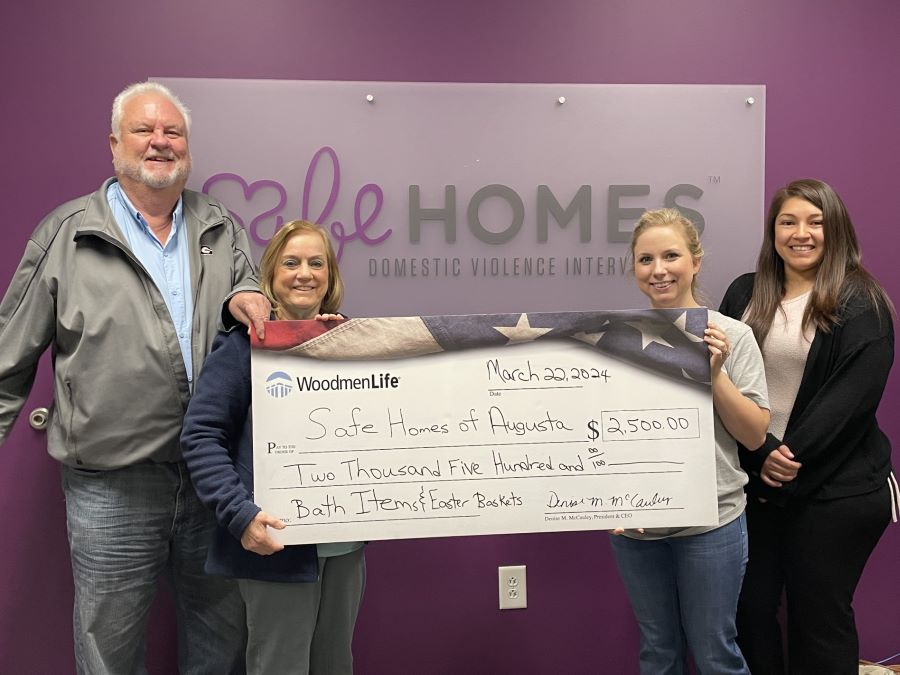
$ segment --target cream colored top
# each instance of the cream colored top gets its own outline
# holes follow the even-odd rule
[[[802,318],[810,297],[811,291],[781,303],[781,310],[775,312],[772,324],[762,347],[769,397],[771,417],[769,432],[782,440],[800,386],[810,346],[815,334],[815,328],[813,324],[804,332],[802,328]]]

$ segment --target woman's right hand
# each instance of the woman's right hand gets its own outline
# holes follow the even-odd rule
[[[771,487],[781,487],[785,482],[789,482],[795,479],[802,465],[801,463],[793,461],[794,455],[787,446],[783,444],[772,451],[764,461],[760,474],[761,478],[765,484]]]
[[[626,530],[625,528],[616,528],[610,531],[610,533],[616,536],[619,536],[624,534]],[[644,534],[644,528],[636,528],[636,532],[640,534]]]
[[[710,321],[704,333],[704,340],[707,344],[710,355],[710,359],[711,377],[716,377],[722,370],[722,368],[731,351],[731,346],[727,337],[722,329]]]
[[[262,555],[270,555],[284,549],[284,545],[274,540],[268,533],[268,527],[280,530],[286,527],[285,523],[261,510],[254,518],[244,531],[240,540],[244,549]]]

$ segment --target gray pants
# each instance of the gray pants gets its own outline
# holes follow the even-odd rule
[[[365,583],[364,547],[347,554],[319,559],[320,575],[316,583],[282,583],[239,579],[240,592],[246,604],[248,636],[246,669],[249,675],[351,675],[353,670],[351,646],[354,628]]]

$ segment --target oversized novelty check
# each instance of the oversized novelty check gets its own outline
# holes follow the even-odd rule
[[[252,355],[255,500],[265,511],[282,519],[289,527],[275,534],[284,544],[639,527],[711,525],[717,522],[713,418],[707,350],[702,340],[707,310],[695,309],[351,319],[336,326],[313,322],[268,323],[265,349],[255,343]]]

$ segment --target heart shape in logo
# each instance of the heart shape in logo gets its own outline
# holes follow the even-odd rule
[[[202,186],[202,192],[218,199],[227,206],[233,218],[247,230],[252,241],[263,248],[282,225],[284,220],[278,213],[284,209],[287,201],[287,191],[281,183],[271,179],[262,179],[249,183],[239,174],[223,172],[209,177]],[[262,229],[262,223],[275,215],[274,227]],[[242,193],[237,190],[237,185],[242,189],[243,203],[238,204]],[[269,206],[276,197],[277,201],[273,206]],[[245,217],[252,217],[249,223],[248,225]],[[216,186],[216,195],[211,191]]]

